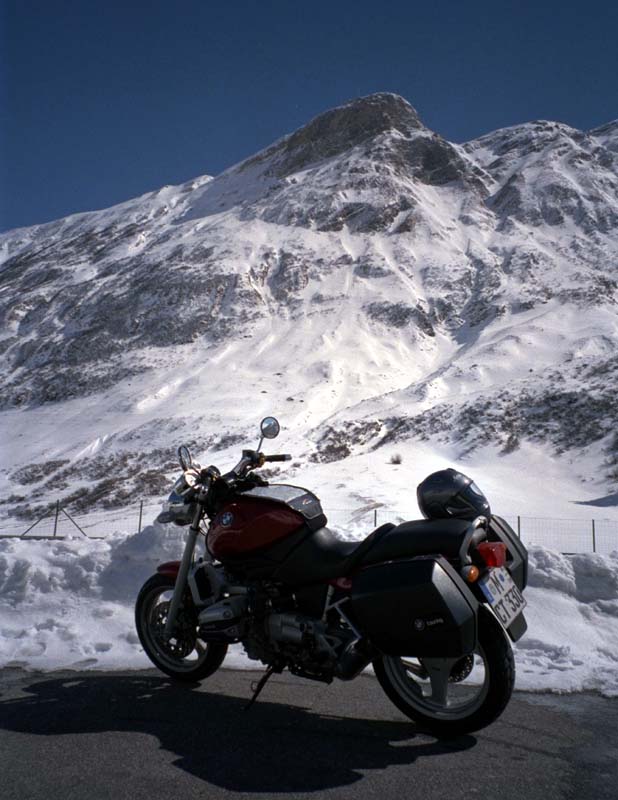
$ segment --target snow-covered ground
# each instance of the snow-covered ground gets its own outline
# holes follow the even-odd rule
[[[82,538],[53,542],[0,540],[0,667],[11,666],[48,670],[61,668],[138,669],[150,666],[136,635],[133,620],[133,605],[138,589],[159,562],[179,557],[184,532],[171,526],[152,525],[132,536],[116,535],[104,541],[89,541]],[[608,557],[590,554],[566,556],[535,546],[530,551],[530,584],[527,591],[529,631],[516,647],[518,689],[564,691],[597,690],[608,696],[618,696],[618,551]],[[246,659],[240,646],[232,647],[225,664],[239,668],[256,668],[257,664]]]

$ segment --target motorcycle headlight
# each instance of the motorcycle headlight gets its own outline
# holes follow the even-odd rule
[[[177,481],[167,501],[167,509],[161,512],[157,518],[157,522],[164,524],[168,524],[173,523],[179,525],[186,525],[190,524],[193,518],[195,510],[195,503],[190,502],[181,494],[176,491],[179,481]]]

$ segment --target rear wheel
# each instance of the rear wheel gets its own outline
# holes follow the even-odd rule
[[[164,634],[164,630],[175,582],[174,577],[158,574],[151,577],[141,589],[136,602],[135,614],[136,628],[142,645],[150,660],[161,670],[177,680],[192,682],[201,680],[212,674],[221,666],[227,651],[227,645],[219,643],[208,643],[201,640],[197,632],[197,619],[192,602],[189,597],[179,612],[173,636],[168,639]]]
[[[474,653],[460,658],[423,658],[383,656],[373,662],[376,676],[387,695],[398,708],[422,727],[440,736],[455,736],[481,729],[496,720],[507,705],[513,690],[515,675],[514,657],[507,635],[491,612],[483,606],[479,609],[479,643]]]

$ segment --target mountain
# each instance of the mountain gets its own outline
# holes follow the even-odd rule
[[[224,173],[165,188],[106,210],[77,215],[0,235],[0,368],[3,378],[0,423],[4,443],[0,489],[6,510],[31,515],[58,497],[75,509],[132,502],[136,496],[164,494],[176,443],[186,438],[202,453],[220,450],[229,461],[241,441],[252,440],[260,416],[277,412],[298,455],[297,471],[336,462],[344,472],[400,448],[432,450],[465,464],[511,463],[515,481],[524,464],[556,464],[570,500],[589,501],[616,491],[618,476],[618,356],[618,120],[586,133],[557,122],[539,121],[502,129],[462,145],[451,143],[425,127],[414,108],[399,96],[382,92],[331,110]]]

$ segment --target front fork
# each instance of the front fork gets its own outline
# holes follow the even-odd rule
[[[199,533],[199,528],[203,512],[202,503],[198,501],[193,520],[189,529],[188,536],[182,558],[177,576],[164,630],[164,634],[167,640],[172,638],[177,615],[180,608],[187,583],[188,574],[193,560],[193,556]]]

